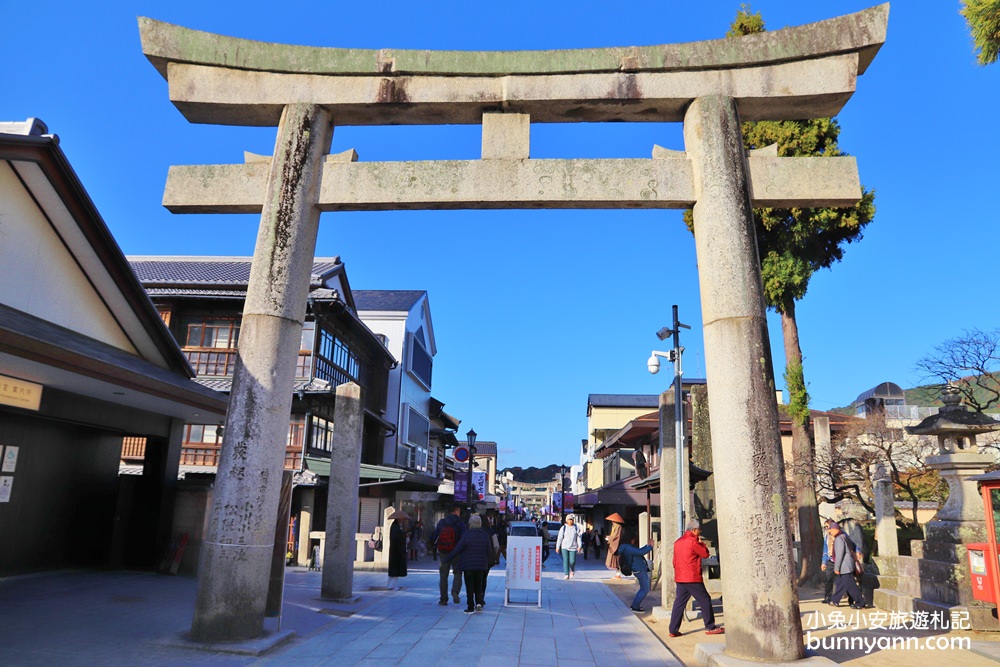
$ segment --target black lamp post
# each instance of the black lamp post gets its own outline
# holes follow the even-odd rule
[[[477,434],[472,428],[467,433],[467,440],[469,452],[467,491],[467,498],[469,505],[470,516],[474,513],[475,503],[473,496],[473,473],[474,461],[477,451],[475,446]]]
[[[561,524],[565,524],[565,516],[566,512],[565,505],[565,476],[567,470],[565,466],[560,466],[560,498],[561,520]]]

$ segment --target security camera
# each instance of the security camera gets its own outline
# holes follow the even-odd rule
[[[659,358],[654,354],[649,357],[647,364],[648,369],[651,374],[657,374],[660,369],[660,365]]]
[[[673,334],[672,330],[666,327],[664,327],[659,330],[656,333],[657,338],[662,341],[667,339]]]

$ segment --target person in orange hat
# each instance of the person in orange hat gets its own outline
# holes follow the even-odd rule
[[[606,521],[611,522],[612,526],[610,534],[607,539],[608,550],[606,560],[606,566],[611,570],[615,571],[614,578],[621,579],[621,574],[619,568],[619,557],[617,553],[621,540],[624,520],[617,512],[605,517]]]

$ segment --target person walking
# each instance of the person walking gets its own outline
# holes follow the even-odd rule
[[[833,523],[832,519],[827,519],[824,523],[824,539],[821,565],[821,569],[824,574],[824,596],[822,602],[827,605],[831,600],[833,588],[836,576],[834,570],[834,538],[829,532],[829,525]]]
[[[606,567],[614,571],[614,579],[620,579],[621,577],[617,552],[621,542],[622,531],[624,524],[624,519],[617,513],[613,513],[604,519],[612,523],[612,527],[609,535],[607,541],[608,550],[606,560]]]
[[[601,549],[604,541],[602,536],[603,531],[598,531],[595,526],[592,531],[593,539],[593,546],[596,560],[601,560]]]
[[[565,519],[566,523],[560,527],[556,542],[556,553],[562,556],[564,575],[564,581],[574,577],[577,553],[582,544],[582,531],[575,524],[575,518],[574,514],[568,514]]]
[[[460,540],[465,531],[465,524],[461,519],[462,505],[454,505],[450,513],[441,519],[433,531],[431,540],[436,554],[440,554],[439,569],[439,605],[448,606],[448,579],[450,570],[454,572],[454,576],[451,591],[452,598],[455,604],[459,604],[463,576],[458,563],[453,563],[445,560],[444,556],[452,552]]]
[[[588,525],[584,531],[581,538],[582,542],[582,551],[584,560],[588,560],[588,553],[593,543],[593,527]]]
[[[483,582],[490,563],[493,559],[491,537],[482,527],[482,520],[480,516],[473,514],[469,520],[468,529],[451,552],[447,554],[441,554],[442,562],[449,562],[460,557],[459,566],[463,573],[465,580],[467,603],[466,613],[471,613],[482,610],[484,602]]]
[[[548,521],[543,520],[541,522],[539,531],[543,539],[542,542],[542,567],[545,567],[544,563],[550,555]]]
[[[709,557],[708,549],[700,537],[701,533],[700,523],[696,520],[688,521],[685,533],[673,543],[673,563],[676,591],[668,631],[670,637],[681,637],[680,626],[686,604],[693,596],[701,611],[707,635],[724,634],[724,628],[715,624],[714,613],[711,599],[703,582],[701,560]]]
[[[858,559],[856,546],[837,522],[831,522],[828,527],[828,533],[834,537],[834,560],[833,564],[836,581],[829,605],[839,607],[842,596],[846,592],[850,601],[850,607],[854,609],[864,609],[863,597],[855,582],[855,564]]]
[[[387,588],[391,590],[399,590],[398,577],[407,577],[407,536],[403,525],[410,517],[401,510],[396,510],[388,517],[391,521],[389,532],[388,568],[388,579]]]
[[[422,521],[418,520],[414,522],[409,534],[408,548],[410,560],[417,560],[418,556],[419,545],[423,540],[423,526]]]
[[[641,603],[648,594],[650,589],[650,576],[648,563],[644,555],[652,551],[654,542],[652,536],[645,547],[638,548],[638,537],[634,530],[629,533],[627,540],[619,548],[619,559],[624,559],[631,569],[639,585],[639,588],[630,606],[634,612],[644,612]]]

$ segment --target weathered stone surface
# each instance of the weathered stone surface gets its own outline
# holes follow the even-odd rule
[[[358,494],[362,444],[363,413],[362,392],[360,386],[354,383],[346,383],[336,387],[336,396],[326,519],[326,532],[321,589],[322,597],[333,599],[350,599],[353,594],[353,575],[356,546],[355,541],[356,519],[358,512]]]
[[[530,155],[530,118],[527,114],[491,112],[483,114],[482,123],[482,150],[481,154],[483,159],[528,159]]]
[[[892,481],[887,478],[875,481],[875,498],[876,520],[875,538],[877,542],[879,556],[886,558],[891,558],[899,555],[898,537],[895,520],[895,507]]]
[[[745,156],[735,102],[731,98],[713,97],[695,99],[685,117],[684,138],[692,164],[697,202],[693,209],[704,327],[706,370],[717,494],[721,564],[743,564],[740,576],[724,576],[722,584],[726,610],[726,654],[733,657],[773,661],[801,659],[804,653],[788,518],[789,514],[770,351]]]
[[[669,45],[534,51],[440,51],[385,49],[376,50],[297,46],[235,38],[190,29],[142,17],[138,19],[144,54],[166,79],[170,62],[186,62],[254,70],[327,74],[356,74],[425,73],[455,75],[546,74],[604,71],[629,71],[728,68],[850,52],[860,53],[860,73],[867,67],[885,39],[889,7],[888,3],[859,12],[810,24],[742,37]]]
[[[343,76],[285,73],[174,63],[169,67],[169,98],[190,122],[274,127],[285,103],[320,104],[332,114],[338,125],[429,124],[480,124],[484,113],[502,108],[515,113],[530,114],[532,122],[605,122],[609,121],[656,122],[681,121],[688,103],[698,96],[725,95],[739,100],[739,110],[746,120],[801,119],[836,115],[855,91],[858,65],[856,52],[816,59],[737,69],[658,72],[612,72],[531,76],[523,75],[466,77],[444,76]]]
[[[262,632],[270,563],[283,464],[296,363],[315,248],[319,214],[314,204],[320,165],[330,143],[331,127],[327,113],[317,107],[289,107],[280,127],[266,192],[241,328],[238,363],[235,370],[209,528],[202,549],[198,593],[191,633],[194,641],[236,641],[256,637]]]
[[[324,211],[361,210],[543,208],[689,208],[695,200],[689,159],[634,159],[522,160],[500,159],[461,161],[391,162],[325,162],[317,206]],[[820,158],[789,158],[749,157],[753,206],[843,206],[856,204],[862,193],[854,157]],[[172,166],[169,171],[162,204],[174,213],[249,213],[261,211],[263,188],[267,178],[266,162],[231,165]]]

